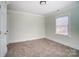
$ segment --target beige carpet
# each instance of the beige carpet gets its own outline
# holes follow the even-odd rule
[[[75,56],[79,56],[79,51],[69,47],[63,45],[50,40],[43,38],[45,39],[41,39],[29,41],[24,42],[14,43],[8,45],[8,51],[6,55],[6,57],[67,57],[65,56],[69,57],[72,56],[70,57]]]

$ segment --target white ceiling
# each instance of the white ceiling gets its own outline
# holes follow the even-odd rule
[[[56,11],[58,9],[59,9],[67,7],[73,3],[75,2],[67,1],[46,1],[46,5],[40,5],[40,1],[10,1],[12,2],[8,5],[8,9],[11,10],[21,11],[28,12],[36,14],[43,15],[48,14],[48,13]]]

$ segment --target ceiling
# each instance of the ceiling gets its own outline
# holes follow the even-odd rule
[[[47,13],[53,12],[59,9],[67,7],[75,2],[67,1],[46,1],[46,5],[40,5],[40,1],[11,1],[9,5],[8,4],[8,9],[11,10],[21,11],[26,12],[37,14],[42,15],[49,14]]]

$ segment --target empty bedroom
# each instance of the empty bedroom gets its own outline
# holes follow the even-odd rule
[[[79,25],[79,2],[77,1],[0,1],[0,57],[79,57]]]

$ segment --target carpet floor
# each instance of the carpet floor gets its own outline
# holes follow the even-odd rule
[[[6,55],[6,57],[74,57],[79,56],[79,51],[70,47],[66,46],[56,42],[52,41],[48,39],[43,38],[43,39],[34,40],[30,41],[21,42],[17,43],[12,43],[8,45],[8,51]]]

